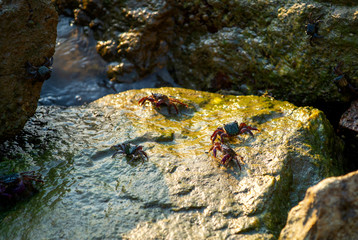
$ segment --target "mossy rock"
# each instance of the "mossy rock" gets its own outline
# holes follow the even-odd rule
[[[275,239],[284,225],[289,209],[303,199],[306,189],[327,177],[342,174],[341,159],[342,143],[335,135],[331,126],[321,111],[308,107],[297,107],[291,103],[278,101],[269,97],[223,95],[178,88],[152,89],[132,90],[102,98],[86,106],[65,108],[49,107],[39,107],[37,114],[26,126],[27,132],[52,132],[51,137],[41,139],[48,144],[48,148],[30,142],[20,149],[16,159],[10,159],[15,150],[7,149],[9,155],[6,162],[12,161],[22,166],[18,171],[38,169],[46,182],[37,195],[2,215],[1,233],[9,239],[24,238],[50,238],[54,236],[65,238],[97,238],[159,239],[163,238],[222,239],[241,237],[245,239]],[[212,145],[210,137],[217,128],[236,120],[260,129],[253,132],[254,136],[244,134],[227,139],[227,144],[243,158],[242,170],[231,161],[226,168],[209,151]],[[156,108],[147,101],[142,107],[137,101],[153,93],[161,93],[188,104],[188,108],[180,105],[178,114],[173,110],[169,114],[167,106]],[[119,154],[114,158],[111,146],[123,142],[141,145],[149,157],[148,161],[134,161]],[[15,142],[7,142],[7,146],[22,146]],[[1,170],[4,174],[12,169],[2,166]],[[218,150],[218,158],[223,157]]]

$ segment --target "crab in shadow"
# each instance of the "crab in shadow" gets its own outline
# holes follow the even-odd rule
[[[322,38],[324,37],[318,34],[319,28],[319,23],[323,21],[319,19],[324,15],[322,15],[316,19],[313,19],[312,17],[312,13],[310,13],[308,18],[308,22],[306,25],[306,34],[309,35],[309,42],[312,47],[314,42],[314,41],[318,39]]]
[[[38,192],[33,183],[36,182],[43,183],[43,180],[41,178],[41,174],[36,173],[33,171],[27,171],[29,172],[24,172],[11,174],[2,176],[0,176],[0,206],[7,207],[13,205],[17,202],[29,197]]]
[[[34,79],[42,82],[50,78],[52,71],[53,57],[50,58],[50,59],[46,57],[46,62],[40,66],[38,67],[37,67],[33,65],[28,62],[26,64],[26,68],[27,72],[31,75],[30,79]]]
[[[337,75],[337,77],[333,79],[333,81],[339,89],[340,93],[342,91],[348,92],[347,91],[357,96],[358,96],[358,89],[356,88],[350,83],[351,81],[350,76],[349,78],[348,74],[344,73],[341,69],[344,63],[341,61],[333,68],[333,72]]]

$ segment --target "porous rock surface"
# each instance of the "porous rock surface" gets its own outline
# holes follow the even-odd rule
[[[46,57],[49,58],[54,54],[56,41],[57,31],[58,14],[50,0],[39,1],[37,0],[29,0],[9,1],[5,0],[0,2],[0,85],[0,141],[16,134],[22,129],[28,119],[35,113],[43,81],[33,80],[27,72],[25,67],[27,62],[38,67],[46,62]]]
[[[287,239],[291,240],[310,239],[336,239],[345,240],[358,239],[358,172],[356,171],[343,176],[329,178],[322,181],[318,184],[308,189],[305,198],[289,212],[287,223],[280,235],[281,240]]]
[[[351,106],[347,110],[341,117],[339,124],[340,128],[343,128],[353,132],[354,134],[358,134],[358,99],[351,103]]]
[[[115,239],[120,237],[130,239],[276,239],[286,221],[287,212],[303,198],[307,188],[327,177],[342,174],[341,159],[342,145],[322,112],[316,109],[307,107],[297,107],[292,104],[275,100],[269,97],[221,95],[178,88],[132,90],[113,95],[109,95],[86,106],[65,108],[51,107],[39,107],[37,113],[26,126],[26,143],[7,141],[0,149],[8,154],[0,165],[1,173],[6,174],[14,169],[18,172],[33,169],[42,173],[45,183],[40,192],[23,205],[1,215],[4,220],[0,227],[3,236],[9,239],[19,239],[26,236],[32,239],[45,238],[80,239]],[[220,165],[209,150],[212,145],[210,137],[216,128],[236,120],[257,128],[261,131],[253,131],[254,137],[246,134],[230,138],[227,143],[242,157],[245,164],[241,163],[242,171],[232,162],[226,167]],[[138,100],[153,93],[162,93],[188,104],[188,108],[179,107],[180,114],[169,114],[166,106],[156,110],[148,101],[144,106],[138,105]],[[133,161],[120,154],[114,157],[110,146],[124,142],[141,145],[150,158],[146,161]],[[218,151],[218,157],[223,158],[222,154]]]
[[[338,132],[341,137],[345,139],[346,144],[345,145],[345,155],[349,157],[352,161],[347,162],[349,169],[358,169],[358,161],[357,163],[358,155],[358,99],[352,101],[350,106],[342,115],[340,119],[339,124]]]

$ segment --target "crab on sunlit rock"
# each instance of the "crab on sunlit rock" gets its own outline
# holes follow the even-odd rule
[[[213,156],[218,159],[219,159],[221,164],[225,166],[227,166],[230,161],[234,161],[238,166],[240,169],[241,171],[241,166],[239,162],[238,157],[244,164],[243,157],[237,154],[232,148],[225,144],[219,142],[215,142],[211,148],[210,148],[209,152],[213,151]],[[224,156],[220,159],[217,155],[217,151],[221,151],[223,155]]]
[[[127,157],[131,157],[131,160],[138,159],[136,158],[141,158],[142,160],[147,159],[148,161],[148,156],[143,150],[143,146],[133,144],[129,143],[124,143],[116,145],[115,145],[111,147],[111,149],[116,151],[112,156],[112,158],[119,154],[123,154],[127,156]]]
[[[252,136],[254,136],[251,130],[253,130],[260,131],[260,130],[254,127],[249,126],[245,123],[240,123],[240,125],[239,126],[237,121],[235,121],[227,124],[226,125],[225,123],[223,127],[218,127],[214,132],[211,137],[212,142],[213,144],[217,137],[218,138],[219,138],[222,143],[224,137],[229,137],[236,136],[240,134],[248,133]]]
[[[155,93],[153,93],[149,96],[147,96],[140,99],[138,103],[140,105],[145,105],[143,104],[147,101],[150,101],[154,107],[160,107],[161,105],[165,105],[168,107],[168,111],[170,114],[171,107],[174,107],[178,115],[179,111],[175,103],[181,104],[182,105],[186,107],[188,107],[188,105],[174,98],[169,97],[163,94]]]
[[[31,196],[38,191],[35,187],[33,183],[38,182],[43,183],[43,180],[41,178],[41,174],[36,173],[33,171],[27,171],[29,172],[24,172],[11,174],[2,176],[0,176],[0,207],[6,207],[12,205],[19,201]]]

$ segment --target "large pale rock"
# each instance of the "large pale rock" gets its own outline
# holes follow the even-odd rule
[[[309,239],[334,239],[345,240],[358,239],[358,171],[339,177],[334,177],[323,180],[318,184],[308,189],[304,200],[291,210],[289,214],[286,226],[282,231],[279,239],[283,240],[286,239],[292,240]]]
[[[54,53],[56,41],[58,16],[56,11],[50,0],[41,1],[35,0],[20,0],[18,1],[0,1],[0,85],[0,141],[19,132],[22,129],[26,122],[35,112],[41,89],[42,81],[31,79],[31,75],[28,74],[25,67],[27,62],[37,67],[43,65],[46,61],[46,57],[51,58]]]
[[[33,239],[50,238],[75,239],[167,239],[276,239],[286,221],[287,212],[303,198],[306,190],[326,177],[342,173],[341,164],[342,145],[322,112],[316,109],[296,106],[266,97],[246,96],[236,97],[176,88],[134,90],[107,96],[87,106],[66,108],[40,107],[37,113],[26,126],[25,141],[7,142],[0,146],[0,151],[8,154],[0,165],[0,174],[36,169],[44,176],[45,184],[38,195],[9,212],[3,213],[0,231],[6,239],[20,239],[26,237]],[[258,128],[260,132],[254,131],[254,137],[245,134],[231,138],[228,143],[245,160],[241,170],[233,163],[224,168],[209,152],[211,145],[210,137],[216,128],[236,120]],[[181,108],[181,114],[169,115],[166,107],[156,111],[149,103],[144,106],[138,106],[138,100],[152,93],[166,94],[188,104],[189,109]],[[149,157],[149,161],[132,161],[121,155],[111,158],[114,152],[109,147],[125,142],[142,145]]]

